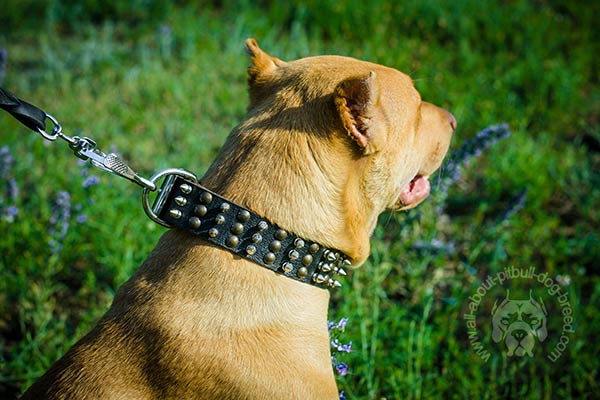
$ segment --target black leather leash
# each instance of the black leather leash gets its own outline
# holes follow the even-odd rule
[[[90,161],[92,165],[132,181],[143,188],[142,198],[144,210],[152,220],[166,227],[184,229],[243,258],[295,280],[323,288],[340,287],[341,283],[335,279],[336,275],[346,276],[345,268],[351,265],[350,259],[341,252],[300,237],[283,229],[255,213],[222,197],[199,184],[197,177],[189,171],[174,168],[161,171],[149,179],[142,178],[115,153],[106,154],[99,150],[93,140],[87,137],[69,136],[62,132],[62,127],[54,117],[35,106],[20,99],[0,87],[0,107],[29,128],[41,134],[45,139],[53,141],[60,138],[66,141],[77,157]],[[53,123],[52,133],[46,132],[46,119]],[[151,205],[150,192],[157,192],[155,200]]]

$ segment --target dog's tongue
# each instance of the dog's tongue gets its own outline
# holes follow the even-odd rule
[[[414,178],[404,187],[400,195],[400,200],[402,204],[406,206],[422,200],[427,197],[430,191],[430,184],[427,178],[418,175]]]

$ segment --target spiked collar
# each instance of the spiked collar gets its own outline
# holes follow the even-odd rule
[[[151,210],[146,210],[153,219],[161,224],[186,230],[241,257],[273,271],[295,280],[322,288],[333,288],[341,286],[335,275],[346,275],[345,269],[351,265],[349,258],[341,252],[300,237],[281,228],[255,213],[226,199],[202,186],[195,180],[179,175],[173,174],[166,177]]]

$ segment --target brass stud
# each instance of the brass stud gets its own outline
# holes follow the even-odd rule
[[[176,196],[174,200],[177,205],[182,207],[186,205],[187,201],[187,199],[185,197],[181,196]]]
[[[246,252],[248,255],[252,255],[256,253],[256,247],[254,245],[250,245],[246,247]]]
[[[206,206],[204,205],[198,205],[194,208],[194,212],[197,216],[201,217],[205,216],[208,210]]]
[[[180,189],[184,194],[188,194],[191,193],[192,189],[192,188],[189,184],[185,183],[181,185],[180,184]]]
[[[302,259],[302,264],[306,266],[310,265],[313,261],[313,256],[309,254],[306,254]]]
[[[201,203],[206,204],[210,204],[212,201],[212,194],[208,192],[203,192],[200,198]]]
[[[208,232],[209,237],[213,238],[217,237],[219,233],[218,229],[214,228],[210,228]]]
[[[267,264],[271,264],[275,261],[276,257],[274,253],[270,252],[267,252],[263,258],[263,261]]]
[[[222,214],[218,214],[215,218],[215,220],[216,224],[220,225],[225,223],[225,216]]]
[[[222,212],[228,212],[230,210],[230,206],[229,204],[224,202],[224,203],[221,204],[220,208]]]
[[[314,254],[318,252],[319,250],[319,245],[315,243],[314,243],[309,246],[309,252],[312,254]]]
[[[281,248],[281,242],[278,240],[273,240],[269,245],[269,249],[274,252],[276,252],[280,250]]]
[[[288,254],[288,256],[292,261],[297,259],[299,258],[299,254],[297,250],[291,250]]]
[[[190,225],[193,229],[197,229],[200,228],[201,224],[201,220],[197,217],[190,217],[188,221]]]
[[[237,222],[239,223],[234,223],[232,227],[231,228],[231,232],[237,235],[241,234],[244,230],[244,226],[241,223]]]
[[[299,238],[296,238],[294,241],[294,245],[296,248],[300,248],[304,247],[305,243],[303,239]]]
[[[246,222],[250,219],[251,215],[249,211],[245,210],[240,210],[238,214],[237,215],[238,220],[242,222]]]
[[[251,238],[254,243],[258,243],[262,242],[262,235],[258,233],[254,233]]]
[[[265,221],[260,221],[258,224],[258,229],[261,231],[263,231],[267,229],[268,227],[268,223]]]
[[[238,237],[234,235],[230,235],[227,239],[226,241],[226,245],[229,247],[236,247],[239,243],[239,239]]]
[[[308,274],[308,269],[306,267],[302,267],[297,270],[297,275],[299,278],[303,278],[307,276]]]
[[[274,235],[276,239],[280,240],[284,240],[287,238],[287,234],[288,235],[286,231],[282,229],[278,229],[275,233]]]
[[[183,213],[179,210],[173,209],[169,211],[169,214],[172,218],[177,219],[181,218],[182,214]]]
[[[292,271],[293,270],[293,266],[292,263],[288,262],[284,262],[286,263],[283,263],[282,268],[283,271],[288,273]]]

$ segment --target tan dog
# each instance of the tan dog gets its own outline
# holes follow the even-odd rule
[[[94,328],[27,391],[25,399],[83,399],[338,399],[338,393],[331,364],[327,326],[328,291],[279,275],[183,231],[169,230],[135,275],[120,288],[109,311]],[[253,65],[248,69],[250,102],[247,118],[233,130],[218,157],[202,180],[202,184],[236,203],[245,206],[289,231],[347,254],[357,267],[369,256],[369,241],[379,214],[385,210],[411,209],[429,194],[428,176],[440,165],[457,122],[449,112],[422,101],[410,78],[394,69],[346,57],[322,56],[284,62],[263,52],[252,38],[246,44]]]

